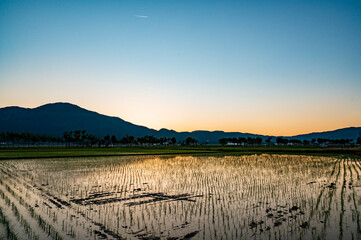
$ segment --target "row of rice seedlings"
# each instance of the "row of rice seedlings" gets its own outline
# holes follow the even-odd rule
[[[361,165],[360,161],[356,160],[353,161],[354,164],[353,164],[356,171],[357,172],[359,173],[358,177],[359,176],[360,176],[360,178],[358,178],[358,183],[360,183],[359,180],[361,180],[361,172],[360,174],[359,172],[361,171]]]
[[[12,201],[11,208],[12,210],[17,219],[22,225],[26,232],[29,239],[35,240],[39,239],[38,235],[35,234],[31,228],[29,224],[23,216],[19,211],[15,204]]]
[[[349,159],[345,159],[343,162],[343,178],[340,194],[339,202],[340,206],[339,221],[339,228],[338,239],[349,239],[354,238],[355,232],[357,235],[359,226],[357,224],[357,207],[352,199],[357,197],[354,187],[358,187],[354,185],[354,180],[356,177],[354,172],[353,174],[353,170],[352,165],[355,163]]]
[[[92,235],[92,230],[90,229],[96,230],[96,229],[100,230],[100,226],[96,226],[91,223],[89,223],[88,217],[83,217],[83,215],[79,215],[80,210],[78,209],[69,208],[61,209],[62,210],[56,209],[50,210],[46,207],[45,209],[49,217],[52,218],[53,222],[55,223],[54,228],[56,224],[57,226],[57,219],[60,211],[62,212],[66,212],[66,215],[62,214],[59,220],[61,224],[60,227],[61,225],[62,232],[64,232],[68,235],[72,237],[76,237],[76,235],[80,237],[88,235]],[[42,187],[41,194],[46,194],[50,196],[51,197],[46,189],[46,187]],[[85,232],[80,231],[82,227],[85,231]],[[39,209],[42,206],[38,206]],[[74,233],[78,231],[78,234]],[[65,217],[66,219],[63,218]]]
[[[11,210],[11,214],[9,211],[8,213],[11,218],[14,230],[16,228],[18,232],[17,233],[17,234],[22,233],[19,235],[23,236],[20,238],[22,239],[26,236],[28,237],[25,239],[38,239],[38,238],[34,233],[27,222],[20,213],[12,200],[0,189],[0,196],[2,200],[4,200],[5,205],[7,205],[6,210]]]
[[[359,240],[361,231],[360,220],[360,214],[356,201],[356,194],[355,187],[357,184],[359,180],[359,174],[355,166],[355,160],[350,159],[349,162],[349,168],[350,172],[353,177],[350,180],[349,186],[350,184],[351,186],[351,190],[348,197],[348,201],[350,201],[351,218],[352,218],[353,225],[357,225],[356,226],[352,226],[351,237],[355,239],[355,236]]]
[[[334,186],[330,188],[329,197],[329,207],[327,212],[326,213],[324,223],[324,234],[326,237],[331,236],[339,236],[340,234],[340,213],[339,213],[342,190],[344,182],[344,159],[342,159],[339,165]]]
[[[30,213],[30,215],[37,223],[40,228],[53,239],[56,240],[61,240],[63,239],[51,224],[47,223],[43,218],[43,217],[35,212],[34,208],[24,201],[24,199],[13,191],[7,184],[3,183],[3,186],[4,184],[6,190],[18,201],[20,205],[24,206],[26,210]],[[23,224],[29,225],[25,219],[24,218]],[[4,196],[8,199],[5,195],[1,195]],[[35,234],[31,234],[30,236],[34,235]],[[15,206],[14,209],[16,209]]]
[[[361,158],[360,160],[352,159],[351,162],[352,160],[352,165],[357,176],[357,180],[354,181],[356,181],[355,184],[357,185],[361,183],[361,168],[360,164]]]
[[[0,224],[2,224],[4,225],[4,229],[5,231],[3,236],[1,234],[0,237],[4,237],[5,239],[10,240],[18,240],[17,234],[15,232],[11,226],[9,221],[6,217],[2,209],[0,205]]]
[[[356,215],[357,229],[357,238],[360,238],[361,234],[361,229],[360,216],[360,212],[357,205],[356,200],[356,192],[354,187],[352,187],[352,198],[355,210]],[[353,164],[355,172],[359,173],[358,172],[355,167],[355,164]],[[359,179],[359,175],[357,175],[358,177],[358,181]]]
[[[314,229],[320,228],[323,226],[319,226],[318,222],[320,222],[320,217],[321,219],[324,217],[325,213],[327,214],[326,208],[327,202],[325,194],[329,194],[328,192],[328,188],[324,186],[322,186],[319,194],[317,198],[316,203],[311,209],[309,216],[306,222],[308,224],[307,225],[311,226],[312,225]],[[328,184],[330,184],[335,179],[333,179],[337,165],[338,167],[340,163],[340,161],[333,161],[332,171],[330,173],[326,182]],[[300,237],[303,238],[309,238],[312,236],[305,236],[306,232],[309,228],[304,228],[302,232],[301,230]],[[312,231],[312,235],[315,232],[322,232],[317,230],[313,232]]]
[[[343,180],[341,192],[341,209],[340,213],[339,228],[339,238],[340,240],[343,239],[343,218],[345,210],[344,205],[345,205],[344,200],[344,194],[346,186],[346,176],[347,172],[346,170],[345,159],[343,162]]]
[[[68,221],[66,221],[65,228],[62,229],[66,231],[70,228],[67,228],[68,223],[66,222],[72,222],[74,223],[70,225],[72,232],[75,228],[78,232],[80,227],[84,229],[88,235],[92,235],[92,228],[95,232],[96,229],[99,232],[104,226],[107,227],[107,222],[99,222],[99,217],[100,216],[104,216],[108,214],[104,211],[105,210],[99,209],[87,208],[83,206],[79,206],[75,205],[71,204],[73,205],[69,208],[65,208],[66,214]],[[90,214],[91,213],[95,213],[98,217],[98,218],[97,218]],[[80,232],[76,235],[81,236],[85,234]],[[58,196],[61,194],[55,194]],[[114,233],[118,234],[120,233],[116,232]],[[64,224],[64,219],[63,221],[63,226]],[[101,225],[97,224],[100,223]],[[74,224],[74,229],[73,227]]]
[[[360,230],[358,215],[359,215],[357,207],[353,198],[356,198],[355,187],[357,187],[357,172],[353,167],[355,162],[351,159],[347,159],[346,165],[347,171],[346,181],[344,191],[344,206],[343,227],[344,231],[343,232],[343,239],[351,239],[356,237],[354,235],[359,236],[359,228]]]
[[[43,214],[37,214],[41,218],[37,217],[40,226],[44,227],[44,223],[49,229],[53,229],[56,233],[60,231],[69,236],[73,238],[76,236],[76,230],[80,230],[80,226],[85,230],[85,221],[78,220],[75,216],[77,211],[72,209],[60,209],[54,205],[50,210],[49,204],[45,205],[39,203],[47,200],[45,199],[41,199],[39,200],[35,200],[35,204],[38,209],[41,209]],[[53,197],[46,191],[43,190],[38,193],[44,196],[49,196],[49,199]],[[34,195],[27,195],[28,201],[31,201]],[[34,207],[30,210],[33,215]],[[47,224],[47,222],[51,222],[54,224]],[[47,217],[48,221],[45,219]],[[60,221],[61,223],[61,228],[60,225]]]
[[[25,181],[18,176],[13,175],[13,174],[8,172],[7,174],[12,177],[8,179],[7,179],[10,185],[14,185],[13,181],[15,181],[20,184],[24,184],[27,188],[28,190],[32,190],[33,193],[35,193],[34,189],[28,185]],[[45,208],[48,216],[55,222],[57,221],[57,217],[56,210],[54,211],[50,211],[48,207]],[[26,192],[25,197],[29,198],[28,199],[28,203],[32,202],[33,204],[34,200],[34,196],[35,198],[37,197],[32,194],[31,197],[28,192]],[[21,191],[17,191],[17,193],[20,197],[19,201],[23,204],[24,200],[20,195]],[[15,190],[15,188],[11,189],[8,184],[6,187],[9,192],[10,190],[10,192]],[[35,200],[37,207],[39,208],[43,207],[40,205],[40,206],[36,203],[42,202],[38,200]],[[20,188],[16,189],[18,190],[22,189]],[[43,194],[44,194],[44,192],[40,193]],[[39,221],[42,222],[42,220]]]
[[[357,176],[357,181],[360,181],[360,175],[356,168],[356,166],[355,161],[352,161],[351,167],[352,167]]]
[[[332,207],[332,202],[336,191],[335,187],[338,185],[339,177],[341,170],[341,161],[339,161],[337,165],[338,165],[338,168],[337,173],[335,179],[332,183],[334,184],[332,185],[328,185],[329,189],[328,190],[328,196],[327,205],[328,207],[326,211],[324,211],[324,217],[323,221],[321,234],[322,238],[325,238],[326,234],[326,230],[329,222],[329,218],[331,213]],[[330,183],[331,182],[327,183],[330,184]],[[333,171],[334,172],[335,168]]]
[[[101,209],[98,211],[101,212]]]
[[[352,232],[356,231],[357,227],[354,222],[353,218],[349,218],[353,215],[352,204],[352,197],[350,189],[351,187],[346,184],[348,182],[352,183],[353,180],[352,171],[348,164],[350,164],[349,160],[343,159],[338,170],[337,178],[334,186],[330,188],[329,195],[329,207],[326,212],[321,235],[322,238],[337,237],[340,239],[347,239],[351,238]],[[347,203],[345,199],[348,193]],[[345,228],[349,231],[344,231]]]

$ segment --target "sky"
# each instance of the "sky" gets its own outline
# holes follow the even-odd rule
[[[281,136],[287,136],[318,131],[324,131],[353,126],[361,127],[361,1],[307,1],[217,1],[145,0],[62,1],[44,0],[6,1],[0,0],[0,107],[17,106],[32,108],[48,103],[59,102],[69,102],[100,113],[121,118],[132,123],[156,129],[165,128],[179,131],[212,130],[234,131]]]

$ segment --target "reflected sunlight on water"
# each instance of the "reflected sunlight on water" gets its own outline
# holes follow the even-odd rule
[[[0,180],[0,207],[23,239],[35,238],[44,239],[134,239],[269,239],[360,239],[360,212],[361,204],[360,162],[354,160],[325,157],[286,155],[265,155],[246,156],[182,156],[162,157],[148,156],[42,160],[6,161],[0,162],[1,175]]]

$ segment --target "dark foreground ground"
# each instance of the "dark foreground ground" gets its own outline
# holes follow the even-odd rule
[[[137,146],[133,147],[83,148],[44,147],[18,148],[0,148],[0,160],[19,159],[44,158],[77,157],[119,156],[142,155],[147,155],[198,154],[260,154],[264,153],[289,154],[326,155],[345,155],[353,157],[361,157],[361,147],[334,148],[328,147],[307,147],[281,146],[266,146],[250,147],[228,146],[161,146],[144,147]]]

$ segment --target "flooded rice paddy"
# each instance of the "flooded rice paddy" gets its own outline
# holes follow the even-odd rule
[[[0,238],[27,239],[361,239],[360,220],[361,198],[361,164],[357,160],[344,158],[286,155],[254,155],[250,156],[183,156],[161,157],[155,156],[88,158],[44,160],[0,161]]]

